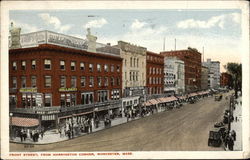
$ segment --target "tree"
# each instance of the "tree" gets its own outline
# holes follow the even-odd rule
[[[232,75],[233,86],[235,91],[235,95],[237,99],[238,97],[237,92],[240,91],[241,91],[242,87],[242,64],[235,63],[229,62],[231,63],[227,63],[227,65],[225,67],[228,72],[228,73]]]

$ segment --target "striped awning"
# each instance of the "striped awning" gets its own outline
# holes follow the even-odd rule
[[[187,98],[185,97],[187,96],[178,96],[178,98],[182,100]]]
[[[188,96],[190,97],[197,96],[197,93],[190,93]]]
[[[159,102],[160,100],[162,104],[163,103],[174,101],[178,99],[177,98],[173,96],[169,97],[159,98]]]
[[[148,101],[153,105],[160,103],[155,99],[151,99],[151,100]]]
[[[148,106],[153,105],[149,102],[151,101],[147,101],[143,103],[143,106]]]
[[[18,117],[11,117],[11,124],[12,126],[27,127],[34,127],[39,125],[39,120],[37,119],[32,118]]]

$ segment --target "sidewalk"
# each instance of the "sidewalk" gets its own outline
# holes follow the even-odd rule
[[[17,137],[12,140],[11,141],[11,142],[27,144],[46,144],[58,142],[64,141],[69,139],[68,137],[64,135],[61,137],[60,138],[60,134],[56,132],[55,128],[54,130],[46,131],[44,134],[43,138],[39,137],[39,138],[38,142],[32,142],[34,141],[30,138],[28,138],[24,141],[22,143],[20,137]],[[127,123],[127,118],[125,117],[123,118],[117,118],[113,119],[111,123],[111,127],[119,125],[125,123]],[[101,121],[98,128],[93,127],[92,133],[95,132],[106,129],[108,128],[105,128],[104,123],[105,122]],[[74,137],[77,137],[82,136],[88,134],[86,133],[81,133]]]
[[[241,151],[242,149],[242,107],[241,103],[242,101],[242,97],[239,97],[236,101],[239,103],[235,105],[235,110],[233,112],[234,120],[235,121],[231,122],[231,132],[233,129],[236,133],[236,140],[234,142],[234,151]],[[236,118],[237,116],[237,120],[236,122]]]

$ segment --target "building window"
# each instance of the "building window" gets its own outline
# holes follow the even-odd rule
[[[105,77],[105,80],[104,85],[107,86],[108,86],[108,77]]]
[[[131,56],[130,61],[130,67],[132,67],[133,59]]]
[[[100,72],[101,72],[101,64],[97,64],[97,71]]]
[[[136,81],[138,81],[138,72],[136,72]]]
[[[36,88],[36,80],[37,82],[36,76],[31,76],[31,86],[32,88]]]
[[[52,105],[52,95],[51,94],[47,94],[46,92],[44,100],[44,106],[47,107],[51,107]]]
[[[115,89],[111,91],[111,99],[114,100],[120,99],[120,93],[119,89]],[[123,103],[124,107],[126,105],[126,102],[122,102],[125,103],[124,105]]]
[[[117,65],[117,72],[120,72],[120,67],[121,66]]]
[[[49,59],[45,59],[44,62],[44,66],[45,70],[50,70],[51,68],[51,60]]]
[[[83,75],[81,78],[81,87],[85,87],[86,79]]]
[[[50,88],[51,86],[51,76],[45,76],[45,88]]]
[[[62,88],[66,88],[66,76],[61,76],[60,79],[60,87]]]
[[[139,58],[137,58],[137,67],[139,67]]]
[[[89,64],[89,72],[93,72],[93,64]]]
[[[71,79],[71,88],[76,88],[76,84],[77,80],[76,76],[72,76]]]
[[[23,76],[21,78],[21,86],[22,88],[26,88],[26,78],[27,77]]]
[[[124,63],[125,68],[126,67],[127,61],[125,58]]]
[[[93,92],[88,92],[84,93],[81,93],[81,104],[89,104],[93,103],[94,99],[94,95]]]
[[[61,94],[60,97],[61,108],[62,106],[63,108],[66,104],[65,94]]]
[[[130,72],[130,81],[132,81],[132,72]]]
[[[104,68],[105,72],[108,72],[108,65],[106,64],[105,63]]]
[[[114,65],[111,65],[111,72],[114,72]]]
[[[120,78],[118,76],[117,81],[117,85],[120,85]]]
[[[134,58],[134,67],[136,67],[136,58]]]
[[[98,99],[98,102],[104,102],[108,100],[108,91],[106,90],[102,91],[98,91],[97,94],[98,98],[97,96]]]
[[[90,77],[89,82],[89,87],[94,87],[94,78],[92,77]]]
[[[111,78],[111,86],[114,86],[115,84],[114,78],[112,76]]]
[[[31,63],[31,67],[32,69],[36,69],[36,60],[32,60]]]
[[[17,62],[15,60],[12,64],[12,68],[13,70],[17,70]]]
[[[65,70],[65,62],[66,61],[62,60],[60,62],[60,68],[61,70]]]
[[[80,70],[84,70],[85,68],[85,66],[83,62],[80,62]]]
[[[26,69],[26,61],[21,61],[21,69],[24,70]]]
[[[16,77],[12,77],[12,88],[17,88],[17,78]]]
[[[98,79],[97,77],[98,87],[101,87],[101,77],[98,77]]]
[[[72,61],[71,64],[71,70],[74,71],[76,70],[76,62]]]

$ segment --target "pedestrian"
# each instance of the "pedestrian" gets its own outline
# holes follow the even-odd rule
[[[233,137],[231,136],[229,136],[228,146],[230,151],[233,151],[234,143]]]
[[[44,130],[42,128],[41,130],[41,139],[43,139],[44,134]]]
[[[224,149],[227,150],[228,146],[229,137],[228,134],[226,134],[224,144]]]
[[[237,115],[235,118],[236,123],[238,119],[237,120]]]
[[[88,124],[90,129],[90,133],[92,133],[92,118],[88,120]]]
[[[231,133],[232,137],[235,142],[236,139],[236,134],[235,130],[232,130]]]
[[[22,143],[23,140],[23,131],[22,128],[19,132],[19,135]]]

